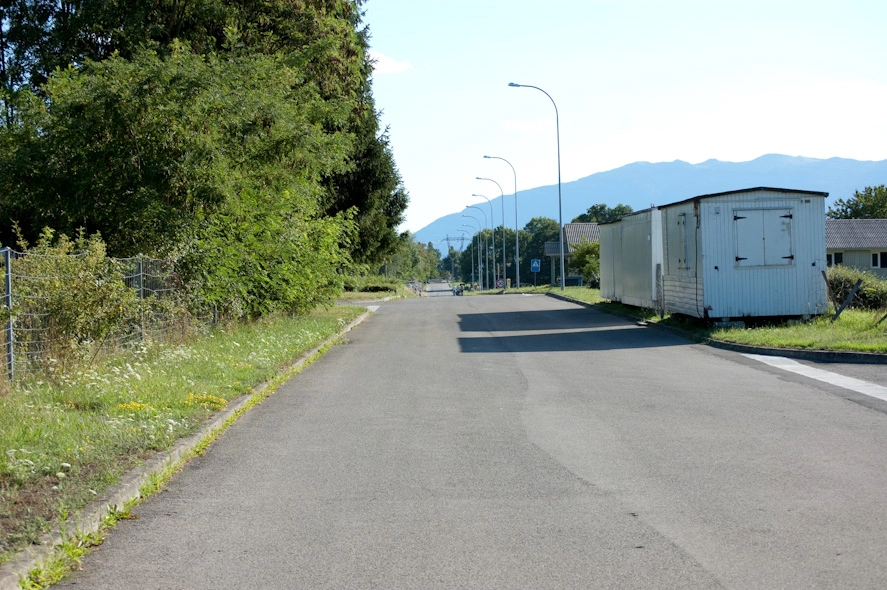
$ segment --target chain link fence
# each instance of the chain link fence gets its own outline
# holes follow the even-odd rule
[[[19,376],[47,368],[47,364],[57,363],[74,355],[89,355],[91,359],[104,352],[120,350],[148,339],[157,339],[181,327],[182,313],[178,300],[183,289],[171,260],[142,257],[116,259],[78,254],[50,255],[19,252],[3,247],[0,251],[0,271],[2,275],[3,297],[0,301],[0,324],[3,328],[0,342],[5,358],[5,376],[11,381]]]

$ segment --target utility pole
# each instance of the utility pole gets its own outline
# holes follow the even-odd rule
[[[465,236],[451,237],[447,236],[441,241],[446,241],[448,244],[448,255],[449,253],[449,247],[450,243],[455,242],[459,242],[459,251],[461,252],[464,247],[464,243],[467,238]],[[454,280],[456,276],[455,271],[455,263],[454,259],[451,255],[451,267]]]

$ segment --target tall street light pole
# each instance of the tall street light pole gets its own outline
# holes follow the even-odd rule
[[[489,178],[476,177],[476,179],[489,181],[494,183],[500,189],[500,197],[502,201],[502,221],[503,219],[502,228],[502,269],[503,289],[507,289],[506,268],[505,231],[504,197],[504,192],[498,182]]]
[[[517,195],[516,172],[512,164],[504,158],[493,156],[484,155],[484,159],[495,159],[503,161],[511,167],[514,177],[514,194],[515,216],[515,254],[516,276],[516,287],[520,289],[519,260],[519,242],[518,207]]]
[[[472,265],[477,268],[477,272],[478,282],[482,284],[483,280],[482,279],[480,265],[480,245],[479,241],[480,235],[474,232],[475,228],[468,224],[462,224],[462,227],[470,228],[472,232],[471,242],[472,246]],[[478,239],[477,258],[474,257],[474,247],[475,237],[479,238]],[[471,272],[473,273],[472,280],[472,290],[474,287],[474,271]]]
[[[558,177],[558,194],[559,216],[559,237],[560,257],[561,291],[565,291],[565,266],[563,234],[562,200],[561,189],[561,164],[559,134],[559,119],[558,110],[555,102],[551,96],[544,90],[538,87],[529,85],[519,84],[511,82],[508,87],[523,87],[532,88],[540,91],[548,97],[554,106],[556,117],[557,153]]]
[[[474,244],[473,239],[468,231],[463,229],[459,229],[459,231],[469,238],[471,246],[471,253],[470,258],[471,262],[470,266],[471,270],[471,283],[473,288],[474,280],[474,273],[473,248]],[[471,227],[466,224],[463,224],[464,227]],[[460,267],[461,265],[461,259],[460,261]]]
[[[486,288],[489,288],[489,276],[484,276],[483,269],[488,267],[487,260],[488,256],[487,241],[486,235],[483,235],[483,230],[487,225],[487,220],[485,212],[480,207],[474,206],[465,207],[475,209],[481,212],[484,218],[484,225],[482,226],[481,233],[484,239],[484,259],[483,265],[479,267],[481,279],[486,284]],[[472,216],[462,214],[463,216],[472,218],[479,223],[477,219]],[[480,244],[479,249],[480,251]]]
[[[488,202],[491,211],[490,222],[491,235],[493,258],[494,261],[493,266],[493,277],[495,280],[495,239],[494,224],[493,207],[490,199],[483,195],[477,194],[472,194],[473,197],[480,197],[484,199]],[[494,286],[490,283],[489,287],[491,288]],[[504,217],[503,219],[503,225],[504,223]]]

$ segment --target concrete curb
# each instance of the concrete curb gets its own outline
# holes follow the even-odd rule
[[[123,510],[127,503],[141,497],[140,489],[156,474],[181,461],[190,454],[206,439],[225,427],[225,423],[249,402],[253,394],[266,388],[268,383],[263,383],[254,388],[253,393],[243,394],[227,406],[226,410],[214,416],[195,433],[180,440],[168,451],[157,453],[140,466],[123,475],[120,482],[110,487],[101,499],[86,506],[79,515],[58,526],[40,538],[38,543],[20,552],[16,558],[0,567],[0,590],[19,590],[19,582],[27,577],[30,571],[58,555],[58,547],[68,539],[79,533],[90,534],[97,532],[108,514],[115,510]],[[338,332],[302,355],[294,362],[280,370],[284,372],[304,366],[309,360],[366,319],[372,313],[368,311],[361,314]]]
[[[401,296],[385,296],[387,297],[376,299],[368,299],[346,300],[340,299],[336,301],[336,305],[343,306],[347,306],[364,307],[367,303],[371,304],[375,302],[385,302],[401,298]]]
[[[654,323],[645,323],[644,325],[675,334],[696,342],[716,348],[742,353],[757,354],[768,356],[779,356],[796,359],[825,362],[863,364],[887,364],[887,354],[846,351],[813,350],[765,347],[739,344],[708,338],[701,338],[686,331]],[[555,293],[546,293],[550,297],[592,308],[593,304]],[[606,311],[604,312],[637,321],[642,319],[627,314]]]

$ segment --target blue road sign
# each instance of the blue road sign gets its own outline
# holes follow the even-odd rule
[[[531,259],[531,272],[540,272],[541,267],[541,263],[540,259]]]

